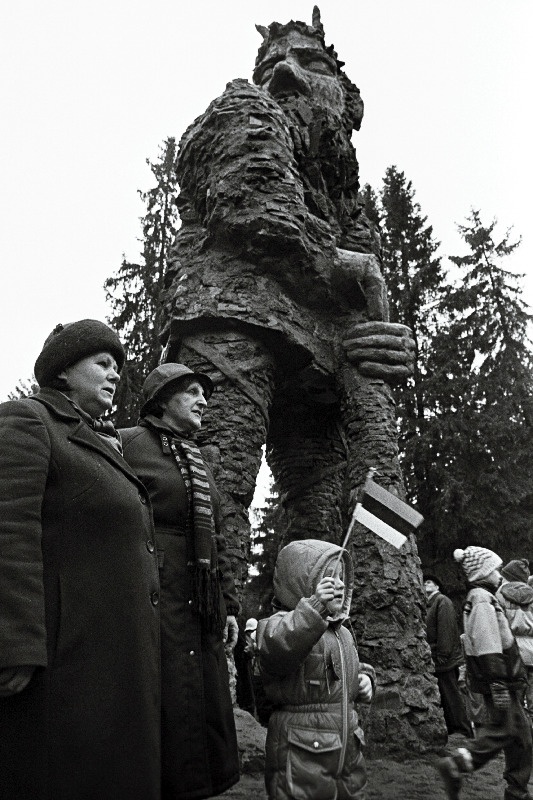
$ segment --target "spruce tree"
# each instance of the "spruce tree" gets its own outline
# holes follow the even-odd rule
[[[162,319],[162,294],[167,267],[168,254],[179,225],[176,201],[178,193],[176,169],[176,140],[171,137],[166,140],[160,150],[160,158],[155,162],[147,161],[156,180],[155,186],[148,191],[139,193],[147,211],[141,219],[142,229],[142,251],[139,263],[124,259],[117,273],[105,281],[106,298],[110,303],[112,311],[108,321],[119,334],[127,349],[127,360],[117,394],[116,424],[120,426],[134,424],[141,404],[141,390],[145,377],[159,362],[161,351],[159,332]]]
[[[272,598],[272,584],[275,564],[286,527],[285,513],[281,504],[278,487],[272,478],[262,507],[253,509],[253,516],[251,520],[251,532],[250,577],[247,583],[243,602],[250,616],[261,617],[267,616],[270,612],[270,602]]]
[[[469,249],[467,255],[450,257],[458,272],[457,280],[446,291],[439,306],[442,323],[432,340],[425,391],[431,414],[420,442],[420,449],[432,463],[432,499],[428,509],[432,531],[426,542],[426,558],[437,560],[447,557],[454,547],[480,543],[494,549],[504,558],[529,556],[533,518],[533,478],[530,467],[533,457],[533,358],[527,332],[531,316],[522,298],[521,278],[507,268],[507,260],[520,244],[519,240],[511,241],[510,230],[498,241],[495,221],[484,226],[479,211],[473,211],[459,230]]]
[[[433,231],[415,198],[415,192],[411,182],[394,166],[390,166],[386,171],[378,202],[370,189],[365,189],[365,208],[371,220],[379,219],[382,248],[383,270],[389,293],[391,321],[409,325],[415,344],[414,373],[408,384],[395,392],[399,419],[399,443],[403,470],[409,499],[418,505],[424,514],[427,503],[429,465],[425,463],[424,453],[419,452],[419,441],[429,412],[425,395],[425,381],[431,341],[437,327],[436,306],[445,278],[438,251],[439,243],[434,239]]]

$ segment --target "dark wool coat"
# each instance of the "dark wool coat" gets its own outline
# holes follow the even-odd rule
[[[463,659],[458,624],[453,602],[447,597],[439,592],[435,592],[428,600],[426,621],[427,629],[427,638],[435,666],[435,672],[439,673],[451,670],[463,663]]]
[[[36,397],[0,404],[0,668],[32,664],[38,666],[28,686],[20,694],[0,699],[0,795],[3,800],[158,800],[160,796],[159,695],[159,635],[158,576],[149,500],[143,486],[119,454],[85,423],[62,393],[45,388]]]
[[[125,457],[147,488],[152,502],[160,569],[161,595],[162,709],[162,797],[166,800],[206,798],[221,793],[239,779],[238,753],[224,646],[221,633],[208,633],[202,630],[200,618],[191,608],[190,578],[187,563],[185,531],[188,514],[188,495],[174,456],[163,452],[159,433],[151,428],[141,426],[121,431]],[[221,612],[225,622],[226,613],[236,614],[239,608],[224,539],[218,534],[217,539],[221,589]],[[212,477],[208,471],[217,528],[219,521],[218,497]]]

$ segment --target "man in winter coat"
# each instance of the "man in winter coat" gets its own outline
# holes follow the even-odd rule
[[[532,747],[531,726],[522,705],[526,678],[525,668],[519,654],[518,646],[495,594],[501,582],[500,568],[503,562],[497,554],[483,547],[470,546],[464,550],[455,550],[454,559],[461,563],[470,587],[464,607],[464,645],[467,669],[472,690],[483,694],[487,717],[479,729],[478,737],[439,762],[438,766],[450,800],[458,800],[463,775],[478,769],[503,750],[505,757],[504,777],[507,783],[504,800],[526,800],[531,797],[527,788],[532,766]]]
[[[309,539],[290,543],[278,555],[274,577],[275,604],[282,609],[259,627],[258,639],[261,668],[266,694],[276,707],[269,720],[266,747],[265,778],[269,800],[319,800],[336,797],[343,800],[363,800],[366,783],[366,773],[361,748],[363,737],[354,705],[355,700],[369,702],[372,695],[372,678],[361,669],[353,636],[341,623],[347,618],[353,588],[352,563],[348,552],[328,542]]]
[[[502,579],[502,584],[496,594],[497,599],[504,611],[512,632],[516,639],[522,660],[527,670],[527,682],[526,695],[527,711],[533,723],[533,587],[529,586],[527,582],[529,577],[529,562],[525,559],[511,560],[501,571]]]
[[[446,726],[449,734],[461,733],[468,737],[472,737],[472,730],[467,717],[462,694],[458,683],[459,667],[463,660],[456,616],[452,601],[440,592],[439,579],[432,575],[428,574],[423,577],[427,600],[427,639],[432,653]]]

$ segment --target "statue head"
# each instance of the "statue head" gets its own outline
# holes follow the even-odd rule
[[[268,27],[256,26],[263,37],[263,42],[258,52],[253,77],[254,82],[283,104],[285,98],[296,96],[303,99],[311,107],[326,110],[333,119],[341,120],[348,130],[359,129],[363,113],[363,105],[357,88],[342,71],[345,62],[339,61],[332,45],[326,47],[319,9],[315,6],[311,25],[298,21],[291,21],[284,25],[274,22]]]

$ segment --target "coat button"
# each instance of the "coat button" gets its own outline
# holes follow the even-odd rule
[[[150,597],[151,601],[154,606],[157,606],[159,602],[159,593],[154,591],[154,592],[151,593]]]
[[[148,552],[153,553],[155,549],[155,546],[153,541],[149,540],[146,543],[146,547],[148,551]]]
[[[188,602],[188,605],[191,606],[193,605],[193,601],[191,598]]]
[[[319,747],[319,743],[318,741],[314,741],[313,743],[313,747],[316,749],[320,748]]]
[[[191,650],[189,654],[190,656],[194,656],[195,655],[195,651],[193,650]]]
[[[139,498],[141,503],[145,505],[146,505],[147,501],[145,496],[143,494],[139,493]]]

